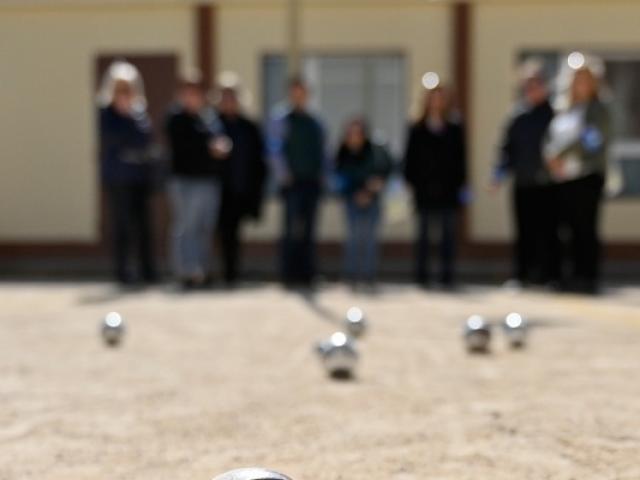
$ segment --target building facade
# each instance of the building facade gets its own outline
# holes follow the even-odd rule
[[[0,81],[0,256],[99,252],[103,244],[103,217],[96,158],[95,91],[99,73],[110,59],[124,57],[143,64],[149,96],[158,104],[169,100],[178,72],[198,66],[211,81],[219,71],[235,71],[243,79],[248,112],[263,119],[282,94],[282,81],[286,76],[287,30],[287,0],[223,0],[212,2],[149,0],[6,0],[0,2],[0,59],[3,69]],[[637,27],[640,5],[634,1],[479,0],[472,2],[409,0],[302,0],[299,23],[303,70],[311,82],[316,103],[328,122],[333,142],[345,117],[365,112],[399,156],[405,128],[422,94],[421,79],[425,72],[437,72],[444,81],[455,85],[467,126],[469,145],[470,181],[474,197],[466,212],[464,233],[465,253],[473,256],[508,255],[511,221],[507,191],[495,198],[485,191],[501,131],[514,96],[514,68],[521,57],[536,54],[552,61],[576,49],[601,53],[615,72],[623,72],[613,80],[621,85],[640,71],[640,40]],[[604,235],[611,255],[626,258],[640,258],[640,198],[630,186],[626,194],[607,200],[603,218]],[[624,105],[638,102],[629,88],[629,98],[613,97],[620,110],[620,158],[624,165],[615,174],[633,186],[640,156],[635,157],[635,140],[640,140],[640,129],[631,113],[625,114]],[[410,245],[412,234],[411,208],[399,180],[389,194],[383,239],[391,245]],[[343,218],[335,200],[327,200],[322,215],[321,239],[331,244],[341,239]],[[267,244],[275,239],[280,226],[277,201],[271,200],[263,223],[249,228],[253,242]],[[155,121],[161,119],[161,108],[156,106]]]

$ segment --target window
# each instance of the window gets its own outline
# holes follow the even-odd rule
[[[613,139],[609,153],[608,193],[613,197],[640,197],[640,91],[637,87],[640,83],[640,51],[634,54],[596,51],[592,52],[602,59],[606,68],[605,89],[611,112]],[[534,57],[543,61],[549,78],[556,78],[561,70],[569,52],[565,51],[534,51],[521,52],[520,60]]]
[[[331,147],[335,148],[339,140],[344,123],[353,116],[362,115],[369,121],[375,138],[387,142],[391,151],[397,156],[401,154],[405,134],[406,110],[404,94],[405,86],[405,63],[402,55],[390,54],[359,54],[317,55],[306,55],[303,60],[303,73],[311,88],[313,107],[319,111],[327,127]],[[285,57],[281,55],[266,55],[263,61],[263,108],[265,116],[279,103],[286,98],[286,82],[287,70]]]

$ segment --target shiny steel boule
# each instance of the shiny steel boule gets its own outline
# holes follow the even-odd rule
[[[213,478],[213,480],[291,480],[291,478],[281,473],[268,469],[256,467],[252,467],[248,468],[240,468],[226,472]]]
[[[120,314],[116,312],[110,312],[104,318],[101,325],[101,334],[104,341],[107,345],[113,347],[117,346],[122,342],[125,332],[124,320]]]
[[[466,345],[468,351],[474,353],[486,353],[489,351],[491,336],[491,327],[484,318],[479,315],[474,315],[469,317],[464,326],[464,337]]]
[[[354,377],[359,355],[352,339],[343,332],[336,332],[327,340],[319,344],[317,348],[321,361],[327,372],[332,378],[341,379],[349,379]]]
[[[511,347],[515,349],[523,348],[526,344],[528,329],[527,323],[524,317],[517,313],[513,312],[506,316],[504,320],[503,327],[508,342]]]
[[[366,332],[368,324],[363,311],[357,307],[351,307],[347,312],[345,320],[345,326],[349,334],[355,338],[359,338],[363,336]]]

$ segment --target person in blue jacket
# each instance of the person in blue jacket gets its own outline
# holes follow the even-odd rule
[[[336,173],[338,189],[343,194],[347,224],[347,236],[344,253],[345,273],[348,280],[356,288],[360,282],[370,286],[374,285],[377,266],[378,252],[378,229],[381,218],[381,197],[387,178],[391,171],[392,165],[391,156],[384,146],[374,143],[370,138],[368,126],[365,120],[356,117],[347,124],[342,142],[336,156]]]
[[[99,98],[99,128],[101,180],[108,200],[112,238],[111,243],[115,278],[121,285],[128,285],[140,280],[150,283],[158,280],[154,258],[150,200],[153,192],[153,165],[150,154],[151,137],[151,123],[147,114],[142,79],[137,69],[130,63],[119,61],[113,63],[105,73]],[[139,266],[137,274],[131,269],[130,261],[135,251]]]

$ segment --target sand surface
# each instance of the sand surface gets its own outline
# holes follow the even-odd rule
[[[106,284],[0,283],[0,480],[147,480],[205,480],[234,467],[261,465],[279,469],[298,480],[399,480],[640,479],[640,288],[617,288],[599,299],[510,292],[496,288],[468,287],[461,294],[426,293],[408,286],[384,285],[378,295],[356,295],[338,284],[321,287],[313,297],[287,292],[274,285],[250,286],[240,291],[179,295],[163,287],[135,294],[119,294]],[[358,303],[370,318],[371,330],[359,344],[362,357],[357,381],[338,384],[327,379],[313,351],[313,343],[336,330],[347,307]],[[512,309],[526,314],[534,325],[527,351],[510,352],[501,335],[495,335],[492,355],[468,356],[461,345],[461,322],[471,313],[481,313],[496,322]],[[113,309],[124,315],[129,331],[121,349],[105,349],[97,333],[100,318]]]

